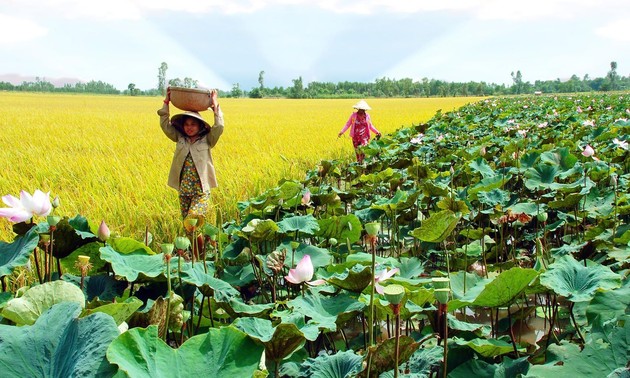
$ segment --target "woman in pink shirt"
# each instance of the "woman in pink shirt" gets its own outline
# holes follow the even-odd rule
[[[379,138],[381,134],[372,123],[369,114],[365,111],[371,109],[367,103],[363,99],[352,107],[358,111],[352,113],[345,125],[343,129],[339,132],[338,137],[342,136],[349,127],[350,129],[349,134],[352,139],[358,163],[362,163],[365,156],[365,154],[361,152],[360,147],[368,144],[370,140],[370,132],[375,133]]]

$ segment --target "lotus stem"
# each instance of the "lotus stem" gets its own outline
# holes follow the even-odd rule
[[[394,378],[398,378],[399,368],[399,361],[400,327],[400,304],[395,304],[397,305],[392,305],[394,314],[396,318],[395,325],[395,359]]]
[[[170,258],[166,258],[167,272],[167,307],[165,323],[164,341],[166,342],[167,340],[168,333],[169,327],[170,307],[170,303],[172,295],[171,279],[170,270]],[[178,261],[180,260],[178,257]]]

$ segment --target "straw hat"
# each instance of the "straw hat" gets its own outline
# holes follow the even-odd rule
[[[372,108],[363,100],[361,100],[352,107],[355,109],[369,110]]]
[[[210,131],[210,126],[201,116],[198,112],[188,111],[183,113],[175,115],[171,118],[171,122],[175,128],[179,131],[183,133],[183,124],[186,117],[191,117],[199,120],[202,124],[206,131]]]

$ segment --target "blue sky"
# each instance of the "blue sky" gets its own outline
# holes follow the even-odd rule
[[[305,84],[312,81],[329,82],[351,81],[372,82],[379,78],[438,79],[448,81],[478,81],[511,84],[511,72],[521,71],[525,81],[567,79],[572,75],[602,77],[609,71],[611,61],[618,62],[618,74],[630,76],[630,0],[444,0],[105,0],[0,0],[0,81],[40,78],[53,82],[57,79],[101,80],[124,90],[131,82],[141,89],[157,88],[158,69],[163,61],[168,64],[167,79],[188,77],[198,80],[201,86],[228,90],[236,83],[247,90],[258,86],[258,73],[263,70],[265,87],[292,86],[292,80],[301,76]]]

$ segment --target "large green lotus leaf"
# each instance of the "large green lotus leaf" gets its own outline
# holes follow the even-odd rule
[[[104,359],[106,351],[111,342],[119,335],[119,331],[113,319],[105,314],[96,314],[83,318],[78,318],[82,308],[78,303],[64,302],[55,305],[47,311],[31,326],[16,327],[0,324],[0,375],[7,377],[112,377],[117,370]]]
[[[490,377],[518,377],[528,372],[530,366],[526,356],[515,360],[513,360],[505,356],[500,364],[491,364],[479,359],[471,359],[460,365],[448,374],[448,378]]]
[[[294,216],[286,217],[281,221],[278,224],[279,229],[284,233],[288,233],[297,231],[305,234],[312,235],[320,229],[320,227],[316,219],[310,214],[303,216]]]
[[[256,241],[273,240],[279,230],[278,224],[276,224],[273,220],[269,219],[261,220],[263,219],[251,219],[246,226],[242,228],[242,234],[247,238],[252,241]]]
[[[475,195],[480,192],[488,192],[497,189],[501,188],[508,183],[512,176],[510,175],[498,175],[482,179],[480,182],[468,189],[469,198],[475,198]]]
[[[449,329],[460,331],[472,332],[477,334],[477,336],[482,337],[488,337],[491,331],[491,327],[486,324],[481,324],[471,323],[457,319],[454,315],[447,314],[447,320]]]
[[[223,280],[234,286],[243,287],[256,280],[256,278],[253,270],[253,266],[250,264],[243,266],[225,266],[223,273],[221,277]]]
[[[496,175],[496,172],[487,163],[483,158],[479,157],[475,160],[471,161],[468,165],[474,173],[475,172],[476,172],[481,174],[483,178],[492,177]]]
[[[400,263],[398,266],[399,272],[396,278],[400,278],[413,279],[417,278],[425,272],[424,265],[423,261],[416,257],[406,258],[408,257],[400,257]]]
[[[110,246],[116,251],[123,254],[134,253],[141,251],[143,251],[147,254],[152,255],[156,253],[143,243],[132,238],[126,237],[117,237],[115,238],[110,238],[107,243]]]
[[[362,226],[361,222],[357,216],[353,214],[347,214],[349,215],[335,216],[318,220],[319,226],[320,228],[316,235],[327,239],[334,238],[339,241],[346,242],[353,244],[360,240],[361,236]]]
[[[440,366],[442,362],[444,352],[442,346],[434,346],[432,347],[425,347],[417,349],[409,359],[407,363],[410,371],[417,374],[417,378],[424,377],[429,377],[434,368]],[[410,378],[415,377],[415,375],[400,375],[398,376]],[[387,378],[393,377],[393,370],[387,373],[391,373]]]
[[[457,337],[453,337],[451,341],[458,345],[467,346],[483,357],[490,358],[510,353],[514,351],[512,343],[506,340],[500,339],[486,339],[476,338],[472,340],[468,340]],[[519,348],[519,352],[524,352],[525,348]]]
[[[285,267],[290,268],[294,268],[297,264],[304,256],[308,254],[315,269],[328,266],[332,261],[332,257],[327,249],[320,248],[315,246],[302,243],[300,243],[297,249],[293,252],[288,252],[284,263]]]
[[[301,193],[302,189],[302,184],[295,181],[284,181],[278,188],[281,200],[282,199],[285,201],[289,200],[297,196]]]
[[[265,319],[248,317],[246,318],[239,318],[234,321],[233,326],[249,335],[252,338],[259,341],[264,344],[266,357],[267,359],[278,363],[304,345],[306,341],[305,335],[301,332],[295,324],[287,323],[281,323],[274,327],[271,321]]]
[[[528,189],[533,190],[552,189],[556,183],[555,180],[559,173],[559,169],[557,166],[545,164],[539,164],[534,167],[527,169],[524,174],[525,179],[525,185]]]
[[[369,377],[377,377],[382,373],[395,368],[395,360],[393,357],[395,353],[395,337],[392,337],[377,345],[369,348],[368,352],[371,356],[371,364],[362,372],[361,377],[363,377],[369,372]],[[420,343],[415,342],[410,336],[399,336],[399,364],[404,364],[413,354],[420,347]]]
[[[549,350],[555,354],[547,359],[548,364],[532,366],[525,377],[556,377],[560,378],[565,377],[569,378],[576,377],[606,377],[620,368],[625,367],[630,359],[630,316],[626,315],[618,322],[607,322],[603,327],[600,321],[595,322],[590,335],[587,339],[582,352],[576,344],[556,345],[550,345]]]
[[[110,303],[91,309],[86,309],[82,315],[82,317],[95,313],[101,312],[109,315],[113,318],[117,325],[119,325],[128,320],[144,303],[139,299],[135,297],[131,297],[123,302]]]
[[[543,204],[542,206],[533,202],[521,202],[516,204],[515,204],[508,207],[507,210],[509,210],[516,214],[524,213],[531,216],[536,216],[540,212],[545,211],[545,207]]]
[[[363,357],[357,354],[352,350],[340,351],[333,355],[322,354],[315,358],[310,358],[303,362],[300,368],[301,376],[312,378],[349,378],[356,377],[358,373],[362,370]]]
[[[324,279],[329,283],[337,287],[356,293],[360,293],[373,281],[373,276],[371,268],[360,264],[355,264],[355,265],[341,273],[335,273],[329,276],[325,276],[319,277]]]
[[[451,273],[450,278],[450,286],[453,298],[460,299],[465,297],[470,299],[471,291],[477,291],[472,298],[473,302],[474,300],[484,288],[487,283],[491,282],[491,280],[487,280],[474,273],[470,273],[463,271],[460,271]]]
[[[477,198],[479,202],[488,206],[493,207],[497,205],[504,207],[510,200],[510,193],[506,191],[499,189],[493,189],[489,191],[481,191],[477,194]]]
[[[2,316],[12,321],[18,325],[32,325],[47,310],[56,304],[66,301],[77,303],[82,309],[85,304],[85,297],[81,289],[73,284],[59,280],[57,281],[49,282],[36,286],[32,287],[26,291],[22,297],[12,299],[6,305],[2,312]]]
[[[347,294],[339,294],[334,297],[326,297],[319,295],[315,295],[308,293],[306,295],[298,297],[286,303],[288,307],[293,308],[294,312],[310,317],[312,322],[329,331],[336,331],[337,327],[336,323],[340,315],[345,314],[351,314],[363,311],[366,305],[355,298]]]
[[[112,363],[118,365],[119,369],[131,377],[193,377],[198,376],[204,372],[216,377],[251,377],[258,367],[263,351],[263,346],[258,344],[241,331],[231,326],[223,327],[219,329],[211,328],[208,333],[194,336],[186,341],[177,349],[173,349],[158,337],[158,331],[157,326],[150,326],[146,329],[138,328],[132,329],[122,334],[112,342],[107,351],[107,358]]]
[[[607,267],[597,263],[592,262],[588,262],[588,267],[574,259],[571,255],[567,255],[560,258],[550,265],[547,271],[542,274],[540,280],[541,284],[573,302],[590,301],[597,290],[609,290],[620,287],[621,283],[621,277],[617,274],[613,272]]]
[[[371,207],[373,209],[382,210],[389,214],[393,212],[400,211],[411,207],[415,204],[416,200],[421,193],[420,191],[412,192],[410,193],[402,190],[398,190],[395,194],[391,199],[387,199],[383,198],[377,200]]]
[[[245,303],[239,298],[231,298],[225,302],[218,302],[218,305],[234,318],[242,316],[252,316],[257,317],[266,316],[272,310],[275,305],[274,303],[260,304],[252,304],[252,305]]]
[[[551,165],[557,166],[564,172],[569,171],[574,168],[575,164],[578,162],[578,158],[575,155],[571,154],[569,148],[565,147],[561,147],[554,151],[547,151],[541,154],[541,162]]]
[[[593,218],[601,217],[605,217],[611,214],[613,210],[613,206],[615,199],[615,193],[612,191],[602,194],[600,192],[597,188],[593,188],[590,192],[586,197],[583,207],[585,211],[587,211],[589,216]]]
[[[100,249],[102,259],[110,263],[116,275],[124,277],[127,281],[132,282],[136,281],[139,277],[144,278],[154,278],[159,276],[163,277],[166,270],[166,265],[162,254],[147,255],[145,251],[139,251],[123,254],[118,252],[108,245]]]
[[[589,323],[593,323],[596,317],[600,316],[603,319],[611,319],[618,318],[625,314],[630,314],[630,280],[626,280],[626,283],[621,287],[617,289],[608,291],[600,291],[596,292],[586,309],[586,315]]]
[[[509,305],[529,286],[539,273],[533,269],[515,267],[501,273],[495,279],[488,283],[474,301],[473,305],[485,307],[500,307]]]
[[[28,263],[30,256],[33,252],[39,241],[39,235],[34,228],[31,228],[24,236],[18,237],[11,243],[0,242],[0,278],[12,274],[13,270]]]
[[[201,263],[195,264],[187,264],[186,268],[181,270],[181,278],[183,282],[198,287],[203,294],[207,296],[213,296],[216,300],[225,302],[240,296],[240,292],[228,283],[220,279],[213,277],[213,275],[205,272]]]
[[[423,241],[437,243],[444,241],[456,227],[461,217],[450,210],[444,210],[437,213],[432,214],[429,218],[423,221],[420,227],[413,230],[410,234],[415,237]]]
[[[556,197],[557,199],[549,202],[549,207],[553,209],[573,209],[583,200],[583,196],[579,193],[570,193],[565,196],[561,198]]]
[[[116,280],[113,276],[106,274],[102,274],[100,275],[86,276],[84,280],[84,290],[83,290],[87,300],[90,301],[97,297],[101,300],[106,301],[111,301],[115,298],[121,296],[127,287],[127,283],[121,280]],[[62,280],[73,283],[79,288],[81,277],[72,275],[67,273],[63,273]]]

